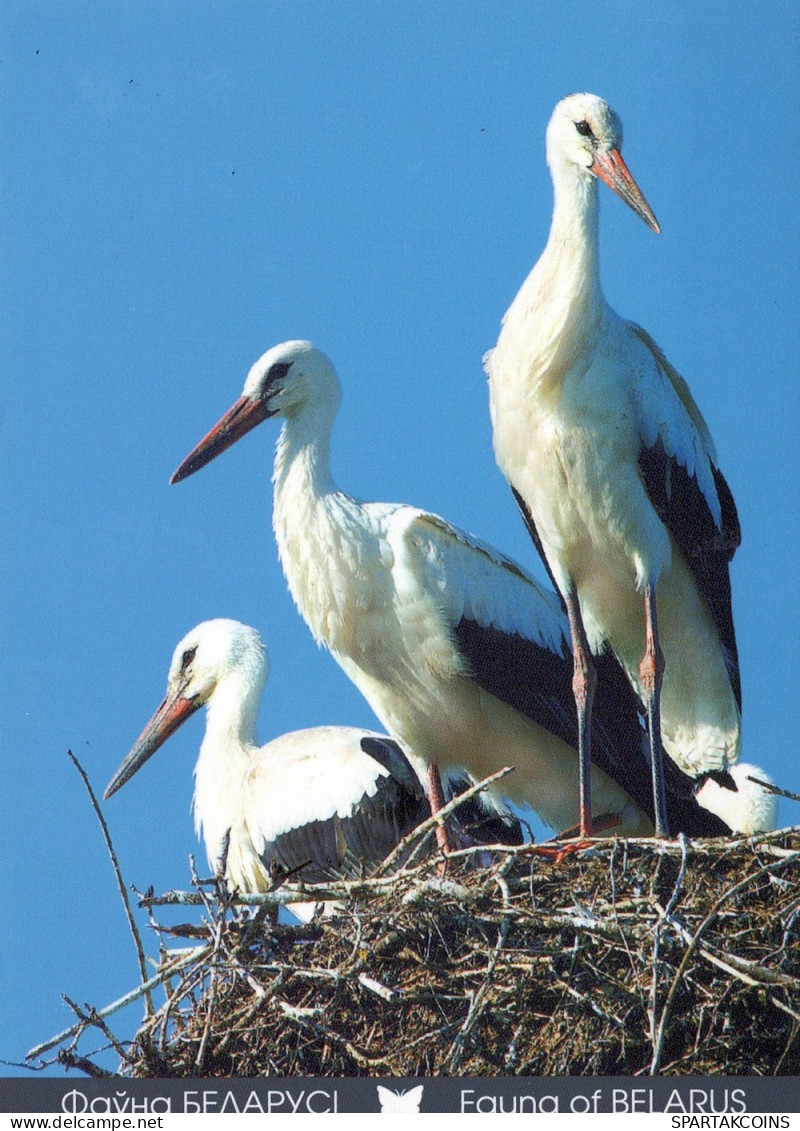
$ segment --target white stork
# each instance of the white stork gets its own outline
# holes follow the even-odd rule
[[[224,859],[224,875],[231,886],[247,892],[268,890],[274,868],[311,883],[360,874],[383,860],[405,836],[431,814],[418,773],[395,742],[384,735],[353,727],[325,726],[287,733],[259,748],[256,741],[256,719],[268,673],[268,654],[256,629],[233,620],[214,619],[198,625],[177,644],[170,667],[166,697],[109,784],[104,797],[114,794],[188,717],[205,705],[207,712],[206,728],[195,771],[194,813],[197,836],[203,835],[210,865],[215,870]],[[481,843],[520,843],[523,838],[519,822],[506,807],[488,802],[479,793],[458,810],[460,826]],[[462,792],[470,784],[458,770],[447,776],[449,792]]]
[[[284,417],[275,460],[273,521],[279,554],[292,596],[317,641],[328,648],[400,746],[431,766],[460,762],[479,780],[510,764],[516,769],[501,785],[512,801],[530,805],[552,829],[563,830],[576,824],[578,783],[577,728],[572,694],[568,626],[557,601],[511,560],[436,516],[409,506],[362,502],[335,488],[329,466],[330,435],[340,401],[339,382],[330,360],[308,342],[291,341],[270,349],[252,366],[240,398],[178,468],[171,482],[187,478],[267,417]],[[627,832],[651,832],[652,801],[635,696],[615,664],[595,697],[593,799],[595,816],[612,815]],[[674,794],[677,824],[691,833],[726,831],[702,810],[681,781]]]
[[[776,787],[771,777],[757,766],[739,762],[725,774],[709,776],[702,784],[695,788],[696,798],[700,805],[716,815],[733,831],[747,835],[770,831],[777,827],[778,811],[778,794],[798,801],[797,795]]]
[[[646,331],[616,315],[604,298],[599,277],[597,177],[603,180],[657,233],[659,225],[620,155],[622,122],[604,101],[591,94],[574,94],[557,103],[547,130],[547,158],[553,179],[555,202],[548,244],[506,314],[497,345],[486,358],[496,458],[514,492],[531,533],[566,603],[571,626],[575,691],[581,725],[590,716],[595,677],[590,656],[609,644],[648,711],[657,832],[669,830],[664,801],[662,745],[682,770],[692,777],[729,768],[740,756],[740,681],[731,605],[729,562],[741,538],[734,500],[719,468],[710,432],[685,383]]]

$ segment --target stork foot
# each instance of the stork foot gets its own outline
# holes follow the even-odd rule
[[[549,842],[539,845],[530,845],[530,852],[556,864],[562,863],[567,857],[585,849],[593,847],[593,841],[585,839],[577,839],[559,843]]]

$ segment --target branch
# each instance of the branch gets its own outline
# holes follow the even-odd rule
[[[67,753],[81,776],[100,824],[107,849],[109,853],[129,925],[137,951],[140,976],[144,984],[147,978],[147,970],[144,950],[139,932],[134,919],[130,901],[113,846],[107,825],[87,775],[82,766],[72,751],[68,749]],[[153,1002],[150,994],[147,990],[144,995],[146,1003],[146,1014],[151,1015],[154,1010]]]
[[[513,767],[505,767],[482,781],[475,784],[453,799],[424,821],[399,842],[397,846],[374,872],[374,877],[382,877],[401,860],[405,852],[430,832],[444,823],[445,818],[462,804],[475,795],[513,771]]]
[[[800,851],[794,851],[787,856],[763,866],[731,887],[720,896],[697,930],[685,953],[673,979],[662,1013],[659,1025],[659,1050],[662,1044],[667,1021],[680,985],[692,956],[699,946],[701,937],[713,922],[724,903],[761,876],[777,870],[790,863],[800,860]],[[655,1056],[651,1068],[651,1076],[659,1072],[660,1065]]]
[[[97,1018],[105,1018],[141,997],[165,981],[179,970],[195,961],[201,961],[212,949],[210,944],[205,946],[196,948],[189,953],[182,954],[179,960],[162,969],[159,973],[108,1006],[96,1012]],[[46,1041],[32,1048],[26,1055],[26,1059],[34,1059],[64,1041],[74,1036],[85,1026],[86,1022],[81,1021]]]

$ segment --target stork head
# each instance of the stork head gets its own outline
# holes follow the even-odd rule
[[[312,406],[332,420],[338,407],[340,394],[336,373],[329,359],[309,342],[298,340],[283,343],[267,351],[250,369],[241,396],[215,426],[190,453],[172,476],[170,482],[175,484],[202,467],[265,419],[275,416],[291,419]]]
[[[268,660],[266,650],[257,630],[233,620],[216,619],[201,623],[189,632],[177,645],[170,664],[166,696],[106,789],[104,797],[108,798],[132,777],[151,756],[192,714],[209,702],[216,690],[224,683],[233,684],[233,693],[241,700],[245,695],[256,700],[260,697],[268,674]]]
[[[733,832],[749,835],[774,830],[777,826],[777,795],[781,790],[773,791],[775,785],[770,776],[756,766],[739,763],[730,767],[726,774],[732,784],[724,784],[709,776],[696,794],[698,803],[721,818]]]
[[[620,119],[604,100],[592,94],[580,93],[569,95],[556,105],[547,129],[547,160],[553,172],[562,163],[571,164],[602,180],[619,196],[657,233],[661,230],[655,216],[622,159],[621,152],[623,129]]]

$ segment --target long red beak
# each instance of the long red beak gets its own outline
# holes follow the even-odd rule
[[[272,414],[261,399],[242,396],[198,444],[175,471],[170,480],[171,484],[179,482],[204,466]]]
[[[172,698],[167,697],[150,720],[131,751],[125,759],[111,780],[104,794],[106,800],[129,780],[156,751],[202,704],[198,698],[186,698],[176,693]]]
[[[627,167],[618,149],[613,149],[605,153],[597,153],[591,169],[619,196],[625,201],[642,220],[656,233],[660,233],[660,227],[655,216]]]

